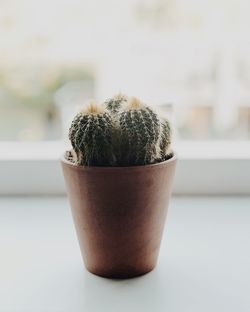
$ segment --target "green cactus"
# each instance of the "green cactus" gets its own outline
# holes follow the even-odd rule
[[[172,133],[169,121],[166,119],[162,119],[161,122],[161,133],[159,142],[160,150],[160,154],[161,160],[165,160],[165,159],[169,152],[169,148],[171,143],[171,137]]]
[[[109,113],[94,103],[91,102],[85,111],[82,111],[76,115],[72,122],[71,126],[69,130],[69,138],[71,142],[74,151],[75,151],[78,165],[97,166],[110,166],[114,165],[115,161],[115,157],[113,151],[112,142],[112,138],[113,124],[112,119]]]
[[[141,165],[164,161],[172,157],[169,149],[171,142],[171,129],[168,120],[162,119],[150,108],[135,98],[129,98],[120,94],[106,101],[103,106],[90,102],[86,109],[77,114],[73,120],[69,132],[69,138],[72,144],[73,150],[66,153],[65,157],[70,161],[78,165],[95,166],[124,166]]]
[[[157,143],[159,139],[160,131],[160,122],[156,114],[148,107],[142,104],[139,100],[135,98],[131,98],[128,102],[127,109],[121,113],[119,118],[119,122],[121,137],[121,141],[123,145],[121,152],[121,157],[119,160],[122,165],[140,165],[152,163],[154,162],[158,155],[157,147]]]

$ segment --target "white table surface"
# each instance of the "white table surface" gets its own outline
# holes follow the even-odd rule
[[[250,312],[250,198],[220,197],[215,198],[199,197],[191,197],[173,198],[170,207],[158,265],[154,271],[142,277],[120,281],[104,279],[86,272],[83,266],[67,200],[63,197],[11,198],[0,198],[0,311],[9,312],[44,312],[79,311],[124,312],[132,311],[203,312],[246,312]]]

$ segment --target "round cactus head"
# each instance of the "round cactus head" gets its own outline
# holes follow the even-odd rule
[[[140,165],[154,162],[157,157],[158,151],[157,147],[157,143],[159,138],[160,130],[160,122],[156,114],[148,106],[144,105],[141,101],[134,97],[133,97],[128,100],[127,105],[124,111],[120,113],[119,122],[121,134],[121,140],[123,143],[122,163],[133,165]]]
[[[92,101],[91,101],[76,115],[72,122],[71,126],[69,130],[69,138],[71,142],[73,148],[77,156],[77,164],[81,165],[96,166],[109,166],[113,165],[115,161],[112,146],[112,130],[113,126],[112,119],[109,113],[105,111],[103,107]]]

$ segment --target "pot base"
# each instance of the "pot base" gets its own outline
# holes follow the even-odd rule
[[[87,268],[86,268],[88,272],[95,275],[99,277],[111,279],[121,280],[124,279],[130,279],[142,276],[148,273],[149,273],[155,269],[155,266],[152,267],[147,269],[147,270],[142,271],[141,269],[140,271],[134,270],[130,270],[126,269],[114,272],[98,272],[98,271]]]

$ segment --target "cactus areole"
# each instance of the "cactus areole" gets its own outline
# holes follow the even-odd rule
[[[87,270],[97,275],[109,278],[130,278],[144,274],[152,270],[156,265],[172,187],[177,159],[175,155],[171,150],[171,128],[168,120],[157,114],[153,109],[136,98],[119,94],[101,104],[91,101],[77,113],[72,122],[69,131],[69,139],[73,148],[65,153],[61,161],[68,197],[85,266]]]

